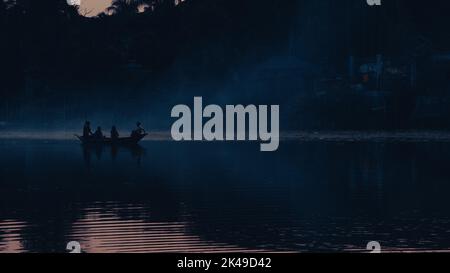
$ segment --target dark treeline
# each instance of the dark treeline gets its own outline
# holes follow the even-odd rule
[[[59,92],[74,95],[69,89],[79,85],[76,94],[82,93],[77,104],[89,97],[93,89],[85,88],[114,78],[116,82],[123,71],[139,71],[147,81],[157,81],[163,78],[183,82],[175,77],[192,78],[199,82],[231,79],[238,70],[248,71],[273,57],[282,56],[260,70],[269,70],[251,79],[261,84],[265,95],[272,92],[289,102],[291,108],[302,109],[307,112],[294,114],[305,116],[315,111],[337,120],[335,114],[320,106],[326,100],[321,99],[317,105],[307,102],[309,106],[315,105],[312,111],[294,103],[323,77],[348,75],[348,56],[363,59],[373,58],[378,54],[410,64],[414,60],[426,64],[418,69],[445,79],[449,71],[447,67],[438,73],[426,63],[435,56],[443,59],[450,58],[450,40],[447,29],[450,19],[444,12],[449,10],[449,1],[437,0],[425,5],[422,1],[395,0],[383,1],[382,8],[368,7],[365,0],[322,1],[298,0],[187,0],[183,1],[161,0],[114,0],[112,6],[97,16],[86,18],[86,11],[67,4],[66,0],[0,0],[0,27],[1,33],[0,56],[1,75],[0,94],[1,120],[13,120],[19,111],[26,112],[25,104],[37,104],[38,98],[44,101],[37,110],[61,105],[62,98],[48,99],[53,96],[45,86],[58,83],[57,91],[62,84],[69,88]],[[441,95],[447,96],[450,89],[448,81],[436,84]],[[422,80],[421,93],[430,92],[429,81]],[[121,84],[129,86],[135,81],[125,77]],[[411,92],[409,98],[415,99],[417,92]],[[244,89],[236,88],[230,92],[239,93]],[[343,124],[350,124],[349,119],[343,119]],[[343,103],[343,109],[348,109],[348,103]],[[339,96],[333,95],[332,100],[339,100]],[[240,81],[235,86],[243,86]],[[175,69],[179,74],[173,76]]]
[[[79,14],[76,7],[68,5],[65,0],[56,0],[34,1],[19,0],[5,2],[1,1],[0,11],[2,32],[2,46],[1,51],[3,82],[2,98],[8,97],[24,87],[26,75],[37,75],[54,79],[75,80],[72,76],[85,79],[91,77],[98,78],[114,69],[131,63],[140,65],[154,74],[162,73],[179,57],[187,57],[193,50],[201,48],[205,51],[201,59],[195,60],[195,65],[205,67],[210,73],[212,68],[227,69],[244,57],[255,56],[268,49],[263,45],[282,44],[282,39],[286,40],[287,34],[296,9],[296,2],[284,3],[280,1],[262,1],[192,0],[183,2],[176,6],[173,1],[114,1],[112,7],[97,17],[89,18]],[[147,4],[146,12],[137,13],[136,2]],[[213,43],[220,46],[220,50],[208,50]]]
[[[97,17],[89,18],[80,15],[76,7],[68,5],[66,0],[1,0],[0,5],[0,26],[2,30],[1,56],[2,62],[2,74],[6,80],[3,84],[2,96],[7,95],[24,84],[24,73],[47,73],[70,76],[76,72],[83,71],[83,79],[94,72],[96,77],[112,68],[134,62],[140,64],[156,73],[170,66],[177,57],[188,57],[193,51],[205,48],[200,60],[196,60],[196,65],[204,64],[209,72],[213,69],[229,69],[246,58],[253,58],[276,51],[276,47],[285,46],[291,40],[300,39],[295,46],[308,53],[306,58],[316,54],[323,58],[334,57],[340,60],[350,54],[371,55],[383,52],[395,54],[410,50],[415,46],[413,39],[423,37],[437,40],[436,48],[447,48],[450,40],[443,35],[448,24],[448,16],[438,16],[448,7],[448,3],[439,0],[422,7],[421,1],[386,1],[384,11],[366,9],[365,0],[329,1],[314,1],[296,0],[290,1],[256,0],[241,1],[233,0],[189,0],[178,3],[172,0],[115,0],[110,8]],[[144,5],[145,12],[137,13],[139,5]],[[211,43],[216,47],[211,50]]]

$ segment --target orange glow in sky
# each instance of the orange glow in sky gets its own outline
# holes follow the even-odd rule
[[[105,9],[111,5],[111,0],[80,0],[80,12],[82,15],[91,16],[95,16],[104,11],[105,11]]]

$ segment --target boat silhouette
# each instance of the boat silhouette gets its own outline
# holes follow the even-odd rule
[[[140,141],[146,136],[149,134],[144,133],[146,134],[134,135],[127,137],[114,138],[106,137],[101,138],[91,137],[86,138],[86,137],[75,135],[81,142],[82,144],[97,145],[135,145]]]

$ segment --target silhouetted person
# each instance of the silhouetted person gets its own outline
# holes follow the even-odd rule
[[[137,128],[136,129],[132,131],[132,136],[138,136],[142,135],[146,133],[145,129],[143,128],[141,123],[139,122],[136,123]]]
[[[96,138],[101,139],[105,136],[103,135],[101,127],[99,126],[95,132],[93,136]]]
[[[112,126],[111,131],[111,139],[118,139],[119,137],[119,133],[116,127],[117,126]]]
[[[88,121],[86,121],[83,128],[83,136],[84,138],[88,138],[88,137],[92,136],[92,132],[90,126],[90,122]]]

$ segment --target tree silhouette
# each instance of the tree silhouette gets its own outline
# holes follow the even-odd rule
[[[0,11],[2,15],[6,10],[6,3],[2,0],[0,0]]]
[[[113,0],[111,6],[107,8],[107,12],[111,14],[129,15],[134,14],[138,12],[140,7],[145,4],[146,0]]]
[[[173,7],[178,3],[184,2],[180,0],[176,1],[177,0],[113,0],[113,1],[110,7],[106,9],[106,12],[113,15],[124,14],[131,15],[139,12],[141,8],[147,12],[151,12],[157,10],[169,9]]]
[[[44,1],[26,0],[14,0],[15,4],[14,5],[21,9],[29,15],[42,17],[44,16],[55,15],[67,9],[69,5],[66,0],[48,0]]]

